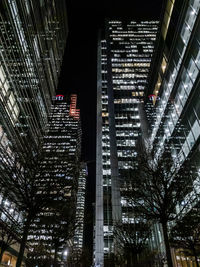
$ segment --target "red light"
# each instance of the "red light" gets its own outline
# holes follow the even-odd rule
[[[72,118],[73,117],[78,120],[80,117],[80,110],[76,109],[77,99],[77,95],[73,94],[72,93],[71,98],[70,109],[69,114]]]

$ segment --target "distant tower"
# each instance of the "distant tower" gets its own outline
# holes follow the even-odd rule
[[[48,131],[44,138],[44,143],[43,148],[45,156],[42,165],[42,176],[44,179],[55,180],[57,188],[61,187],[61,192],[54,202],[54,205],[58,205],[62,202],[68,209],[69,201],[75,203],[69,209],[71,208],[71,216],[75,218],[74,224],[76,223],[77,227],[74,231],[74,236],[70,237],[70,242],[63,244],[63,247],[59,247],[58,253],[62,256],[64,249],[68,246],[72,253],[77,251],[78,255],[82,252],[83,238],[83,227],[84,213],[85,195],[86,173],[86,166],[80,162],[81,146],[81,132],[80,111],[77,107],[77,95],[73,94],[66,100],[63,95],[57,95],[54,98],[54,102],[51,109],[51,113],[48,126]],[[52,216],[51,211],[45,210],[39,214],[33,226],[33,231],[29,237],[29,242],[34,247],[38,245],[39,243],[44,245],[53,254],[53,249],[51,245],[49,234],[45,227],[41,230],[41,221],[48,221],[48,216]],[[62,223],[62,220],[58,222],[57,228]]]
[[[104,257],[113,251],[113,223],[117,221],[126,221],[128,214],[123,199],[120,195],[119,174],[119,170],[131,168],[133,159],[136,156],[135,147],[137,139],[141,132],[144,123],[142,114],[143,96],[146,89],[148,75],[150,68],[158,26],[158,21],[131,21],[125,22],[114,20],[106,22],[105,36],[100,36],[98,44],[98,73],[97,96],[97,122],[96,187],[95,245],[95,263],[103,266]]]
[[[83,239],[84,225],[85,205],[86,182],[87,176],[87,167],[86,163],[82,162],[80,165],[80,169],[78,181],[77,201],[76,214],[77,229],[75,231],[74,239],[73,244],[74,260],[79,260],[82,252],[83,250]]]

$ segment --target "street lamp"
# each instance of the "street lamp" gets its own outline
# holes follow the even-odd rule
[[[63,255],[65,257],[67,257],[68,253],[68,250],[66,250],[68,249],[64,250]]]
[[[68,251],[66,248],[63,252],[63,261],[65,262],[64,265],[65,266],[67,266],[67,261]]]

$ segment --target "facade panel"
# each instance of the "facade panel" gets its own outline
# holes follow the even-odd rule
[[[181,166],[190,165],[190,176],[183,177],[189,180],[189,186],[188,193],[182,201],[182,204],[190,199],[190,204],[188,204],[185,213],[190,212],[198,206],[199,198],[199,169],[200,165],[199,156],[200,132],[200,116],[199,101],[200,93],[199,86],[200,52],[199,39],[200,41],[199,30],[200,26],[199,21],[200,0],[178,1],[168,0],[166,5],[165,14],[169,14],[170,8],[170,15],[166,26],[166,19],[163,19],[157,53],[157,60],[153,63],[152,72],[149,79],[149,90],[146,96],[150,94],[154,96],[153,102],[146,98],[145,102],[147,114],[149,121],[150,134],[149,138],[157,160],[165,150],[169,150],[175,163]],[[180,254],[173,258],[175,259],[174,265],[183,264],[190,264],[184,256]],[[177,203],[177,214],[182,210],[181,203]],[[158,246],[163,245],[161,241]]]

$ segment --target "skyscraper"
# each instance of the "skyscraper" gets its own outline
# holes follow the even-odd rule
[[[79,260],[82,252],[83,252],[83,243],[84,225],[85,205],[86,182],[87,176],[87,167],[86,163],[82,162],[81,161],[80,168],[78,182],[77,198],[76,207],[76,215],[77,229],[76,227],[74,237],[73,244],[74,260]]]
[[[120,195],[119,172],[122,169],[126,169],[131,168],[133,159],[136,155],[135,149],[136,141],[145,125],[143,121],[143,98],[152,59],[158,26],[158,21],[121,21],[113,20],[106,23],[105,36],[102,34],[99,39],[98,48],[98,73],[97,96],[97,152],[96,160],[97,164],[96,169],[96,202],[95,225],[95,263],[103,266],[104,257],[113,251],[113,223],[120,220],[126,221],[128,216],[123,199]]]
[[[81,142],[81,134],[80,111],[77,107],[77,95],[73,94],[66,101],[64,95],[57,95],[54,99],[49,120],[47,133],[44,137],[44,142],[43,147],[44,153],[44,158],[41,165],[41,176],[45,182],[55,180],[55,192],[58,188],[58,194],[49,207],[40,213],[32,226],[32,233],[29,237],[29,241],[32,246],[36,247],[41,243],[52,255],[55,250],[53,239],[64,240],[58,248],[58,252],[62,259],[62,253],[66,247],[73,249],[74,241],[76,249],[82,249],[83,228],[84,208],[85,178],[85,174],[86,170],[84,166],[80,164]],[[76,229],[72,228],[73,235],[67,231],[67,224],[69,228],[76,223],[76,219],[83,223]],[[59,229],[66,223],[66,233],[60,233]],[[65,218],[64,214],[61,214],[68,210],[69,210],[68,218]],[[54,207],[60,206],[60,210],[55,211]],[[60,220],[54,221],[54,216],[57,216]],[[47,223],[52,220],[52,226]]]
[[[0,5],[0,88],[0,145],[1,151],[5,151],[12,157],[18,151],[28,153],[32,151],[36,152],[38,141],[46,129],[48,116],[50,112],[52,95],[54,95],[57,88],[58,80],[68,32],[68,27],[65,1],[50,1],[46,0],[36,1],[29,0],[25,1],[7,0],[1,0]],[[12,200],[1,191],[0,195],[2,224],[12,222],[19,226],[23,219],[22,213],[19,211],[17,206],[13,204]],[[15,264],[16,257],[12,255],[12,264]],[[11,260],[5,254],[5,263]],[[1,160],[5,162],[2,152]],[[16,245],[14,250],[18,251],[18,245]]]
[[[37,139],[45,130],[47,119],[50,109],[52,96],[55,95],[57,85],[68,32],[65,1],[34,1],[30,0],[26,1],[18,1],[12,0],[6,1],[2,0],[0,4],[0,8],[1,12],[0,17],[1,47],[0,59],[1,63],[0,68],[1,89],[0,96],[1,120],[1,137],[6,134],[8,141],[7,146],[19,149],[26,148],[26,143],[31,142],[33,146],[37,144]]]
[[[188,203],[187,212],[196,207],[199,201],[198,195],[199,193],[199,166],[200,168],[199,155],[200,127],[199,84],[200,54],[200,48],[199,43],[200,35],[199,12],[200,4],[199,0],[190,1],[169,1],[166,1],[163,19],[159,34],[159,40],[156,51],[156,56],[152,66],[149,87],[146,96],[145,105],[148,106],[147,113],[149,120],[150,138],[151,144],[157,158],[161,157],[163,149],[168,149],[171,153],[172,158],[182,166],[187,162],[190,166],[190,176],[185,177],[191,180],[188,193],[182,201],[183,204],[187,199],[191,199],[191,204]],[[176,259],[180,265],[185,259],[182,255],[178,255]],[[162,238],[157,238],[157,247],[162,246]],[[177,212],[181,211],[181,204],[177,202]],[[152,96],[151,101],[148,97],[148,94]]]

